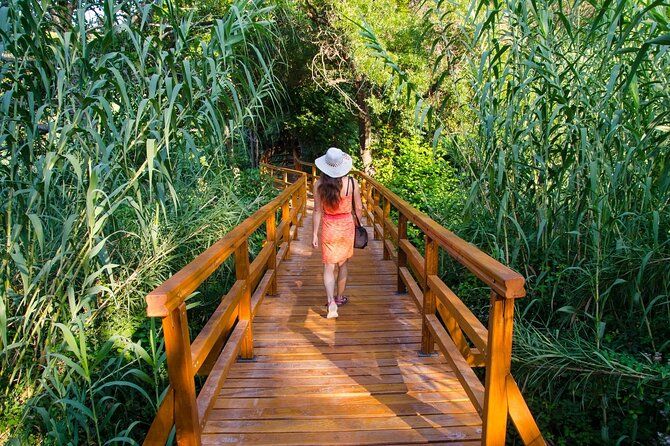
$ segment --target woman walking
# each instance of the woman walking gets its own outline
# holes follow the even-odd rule
[[[327,296],[328,313],[326,318],[338,318],[338,306],[346,303],[348,299],[344,294],[348,275],[347,263],[349,258],[353,256],[355,227],[352,212],[352,197],[355,205],[354,209],[359,222],[361,218],[362,203],[358,184],[355,179],[347,175],[352,167],[351,157],[338,149],[331,146],[325,155],[315,160],[316,165],[322,173],[315,183],[313,192],[314,200],[313,243],[315,249],[319,245],[318,232],[321,227],[321,240],[322,258],[324,265],[323,278]],[[337,286],[337,294],[335,294],[336,286],[335,269],[338,265]]]

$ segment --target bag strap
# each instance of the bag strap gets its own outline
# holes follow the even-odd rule
[[[359,227],[361,226],[359,219],[358,219],[355,207],[354,194],[355,196],[355,188],[353,185],[353,178],[349,176],[349,183],[352,184],[352,212],[354,216],[354,218],[356,222],[356,226]]]

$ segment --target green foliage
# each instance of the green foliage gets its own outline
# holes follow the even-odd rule
[[[419,136],[410,136],[400,137],[393,134],[381,134],[379,143],[374,147],[375,153],[374,165],[376,172],[376,178],[420,210],[432,215],[447,227],[456,227],[460,224],[464,195],[456,171],[447,160],[445,152],[439,148],[436,152],[429,144],[423,142]]]
[[[107,1],[79,5],[71,10],[48,1],[13,0],[0,5],[0,184],[0,234],[5,248],[0,259],[0,386],[3,390],[1,425],[11,426],[18,406],[28,403],[20,421],[25,430],[11,433],[22,438],[32,432],[52,444],[138,441],[158,404],[164,384],[163,356],[156,329],[144,317],[144,295],[262,204],[273,193],[270,186],[234,166],[247,166],[251,157],[246,149],[249,133],[261,131],[283,99],[283,89],[274,75],[275,65],[282,63],[281,41],[276,39],[272,9],[261,2],[234,2],[208,26],[168,1],[145,3]],[[193,296],[189,305],[206,305],[207,294]],[[86,19],[89,6],[101,14],[101,19]],[[16,388],[22,398],[8,401]]]
[[[324,91],[315,86],[298,89],[293,98],[293,114],[289,116],[285,124],[287,130],[293,137],[297,138],[301,146],[303,156],[307,159],[312,159],[323,154],[330,146],[335,146],[350,153],[355,153],[358,142],[358,128],[354,116],[346,106],[341,96],[332,91]]]
[[[522,353],[514,357],[524,376],[533,379],[525,390],[549,437],[568,444],[619,443],[650,444],[667,441],[668,425],[664,420],[670,395],[667,385],[659,386],[668,375],[670,311],[670,206],[670,152],[667,119],[670,114],[668,6],[660,2],[566,3],[558,1],[491,3],[473,0],[463,23],[454,20],[453,12],[464,6],[439,0],[421,3],[437,79],[462,86],[465,79],[469,110],[459,116],[473,116],[474,128],[467,120],[454,127],[443,112],[444,100],[425,100],[413,78],[377,38],[372,27],[364,25],[360,30],[370,49],[391,74],[396,94],[414,109],[417,126],[432,126],[435,147],[442,142],[458,168],[467,196],[463,225],[457,232],[527,276],[529,296],[520,302],[522,318],[514,344]],[[588,422],[569,425],[562,411],[576,409],[589,414]],[[460,274],[447,276],[467,296],[470,283]],[[574,394],[589,395],[576,405],[561,390],[568,386]],[[450,49],[450,38],[467,46],[468,50],[459,55]],[[460,74],[443,61],[457,56],[451,61],[466,69]],[[591,357],[599,358],[585,366],[569,362]],[[621,352],[620,360],[611,361],[612,351]],[[580,414],[572,412],[566,417],[576,421]],[[480,303],[479,316],[485,315],[485,304]],[[561,342],[566,334],[575,342]],[[644,375],[629,372],[646,368]],[[591,429],[587,433],[573,426]]]

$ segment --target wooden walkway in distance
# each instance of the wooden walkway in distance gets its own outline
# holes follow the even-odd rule
[[[339,308],[339,319],[326,320],[325,293],[323,288],[320,250],[311,248],[312,217],[309,211],[296,240],[291,244],[290,257],[278,266],[278,294],[263,299],[253,320],[255,362],[238,362],[234,363],[204,424],[201,440],[203,445],[236,443],[260,445],[399,444],[481,444],[481,419],[442,353],[429,357],[419,357],[421,340],[421,313],[409,294],[396,294],[397,268],[392,260],[382,261],[382,243],[372,239],[372,231],[369,227],[370,243],[364,250],[357,250],[349,263],[348,304]]]

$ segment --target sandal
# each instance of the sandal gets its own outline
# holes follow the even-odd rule
[[[338,296],[334,298],[334,299],[338,306],[340,306],[345,304],[349,301],[347,296],[343,295],[342,296]]]
[[[328,309],[328,313],[326,317],[329,319],[338,317],[338,311],[337,313],[338,308],[336,303],[334,301],[329,304]]]

